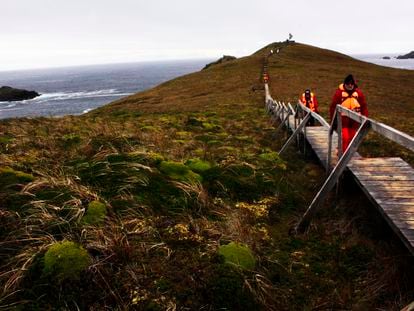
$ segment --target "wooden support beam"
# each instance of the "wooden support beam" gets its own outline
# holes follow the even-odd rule
[[[306,125],[312,114],[308,113],[298,126],[283,146],[279,152],[279,155],[283,153],[291,143],[294,139]]]
[[[367,119],[360,127],[354,138],[352,140],[348,148],[344,154],[339,160],[337,164],[328,177],[320,190],[315,197],[305,213],[295,228],[296,233],[300,233],[305,231],[310,222],[311,218],[315,213],[320,205],[335,185],[345,169],[354,154],[357,150],[363,139],[366,136],[370,129],[370,123]]]

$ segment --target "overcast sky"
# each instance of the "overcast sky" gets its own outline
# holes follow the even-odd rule
[[[372,53],[407,53],[414,50],[414,0],[395,0],[391,1],[373,0],[348,1],[306,0],[289,0],[285,1],[267,0],[246,1],[242,0],[43,0],[2,0],[0,15],[0,70],[136,61],[196,58],[217,58],[225,54],[240,56],[248,55],[271,42],[285,40],[291,32],[296,41],[351,54]]]

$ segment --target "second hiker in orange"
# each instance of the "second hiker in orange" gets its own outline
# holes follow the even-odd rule
[[[337,105],[340,105],[353,111],[361,114],[364,116],[368,117],[368,112],[366,100],[364,95],[357,85],[353,76],[350,74],[344,79],[344,83],[340,84],[338,88],[335,93],[330,106],[330,117],[332,121],[332,119]],[[360,125],[358,122],[352,120],[345,116],[341,116],[342,124],[342,152],[345,152],[349,145],[352,139],[355,135]]]
[[[307,89],[306,89],[300,98],[300,102],[303,104],[313,112],[318,113],[318,102],[315,95],[311,90]],[[312,126],[315,125],[315,121],[311,116],[311,118],[307,124]]]

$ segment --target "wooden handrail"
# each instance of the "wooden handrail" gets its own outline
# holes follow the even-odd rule
[[[311,113],[311,116],[318,121],[321,125],[325,127],[329,127],[330,126],[328,122],[321,116],[317,113],[314,112],[304,105],[303,104],[302,102],[298,101],[298,107],[304,111],[308,113]]]
[[[383,123],[374,120],[361,115],[342,106],[338,105],[335,109],[339,112],[344,116],[346,116],[355,121],[361,123],[366,120],[370,120],[372,130],[402,146],[414,152],[414,138],[411,136]]]

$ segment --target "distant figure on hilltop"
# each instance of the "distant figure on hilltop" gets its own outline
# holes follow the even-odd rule
[[[300,98],[300,102],[303,104],[313,112],[319,113],[318,110],[318,102],[315,95],[310,89],[306,89]],[[315,124],[315,120],[312,118],[311,118],[308,123],[308,125],[314,126]]]
[[[330,117],[332,121],[332,119],[337,105],[340,105],[353,111],[361,114],[367,117],[368,113],[367,105],[365,97],[362,92],[358,87],[354,78],[350,73],[339,86],[334,95],[330,107]],[[350,119],[346,116],[342,116],[342,152],[345,152],[349,145],[352,139],[355,135],[359,127],[359,123]]]
[[[268,73],[264,73],[263,76],[263,81],[264,83],[268,83],[269,79],[269,77]]]

